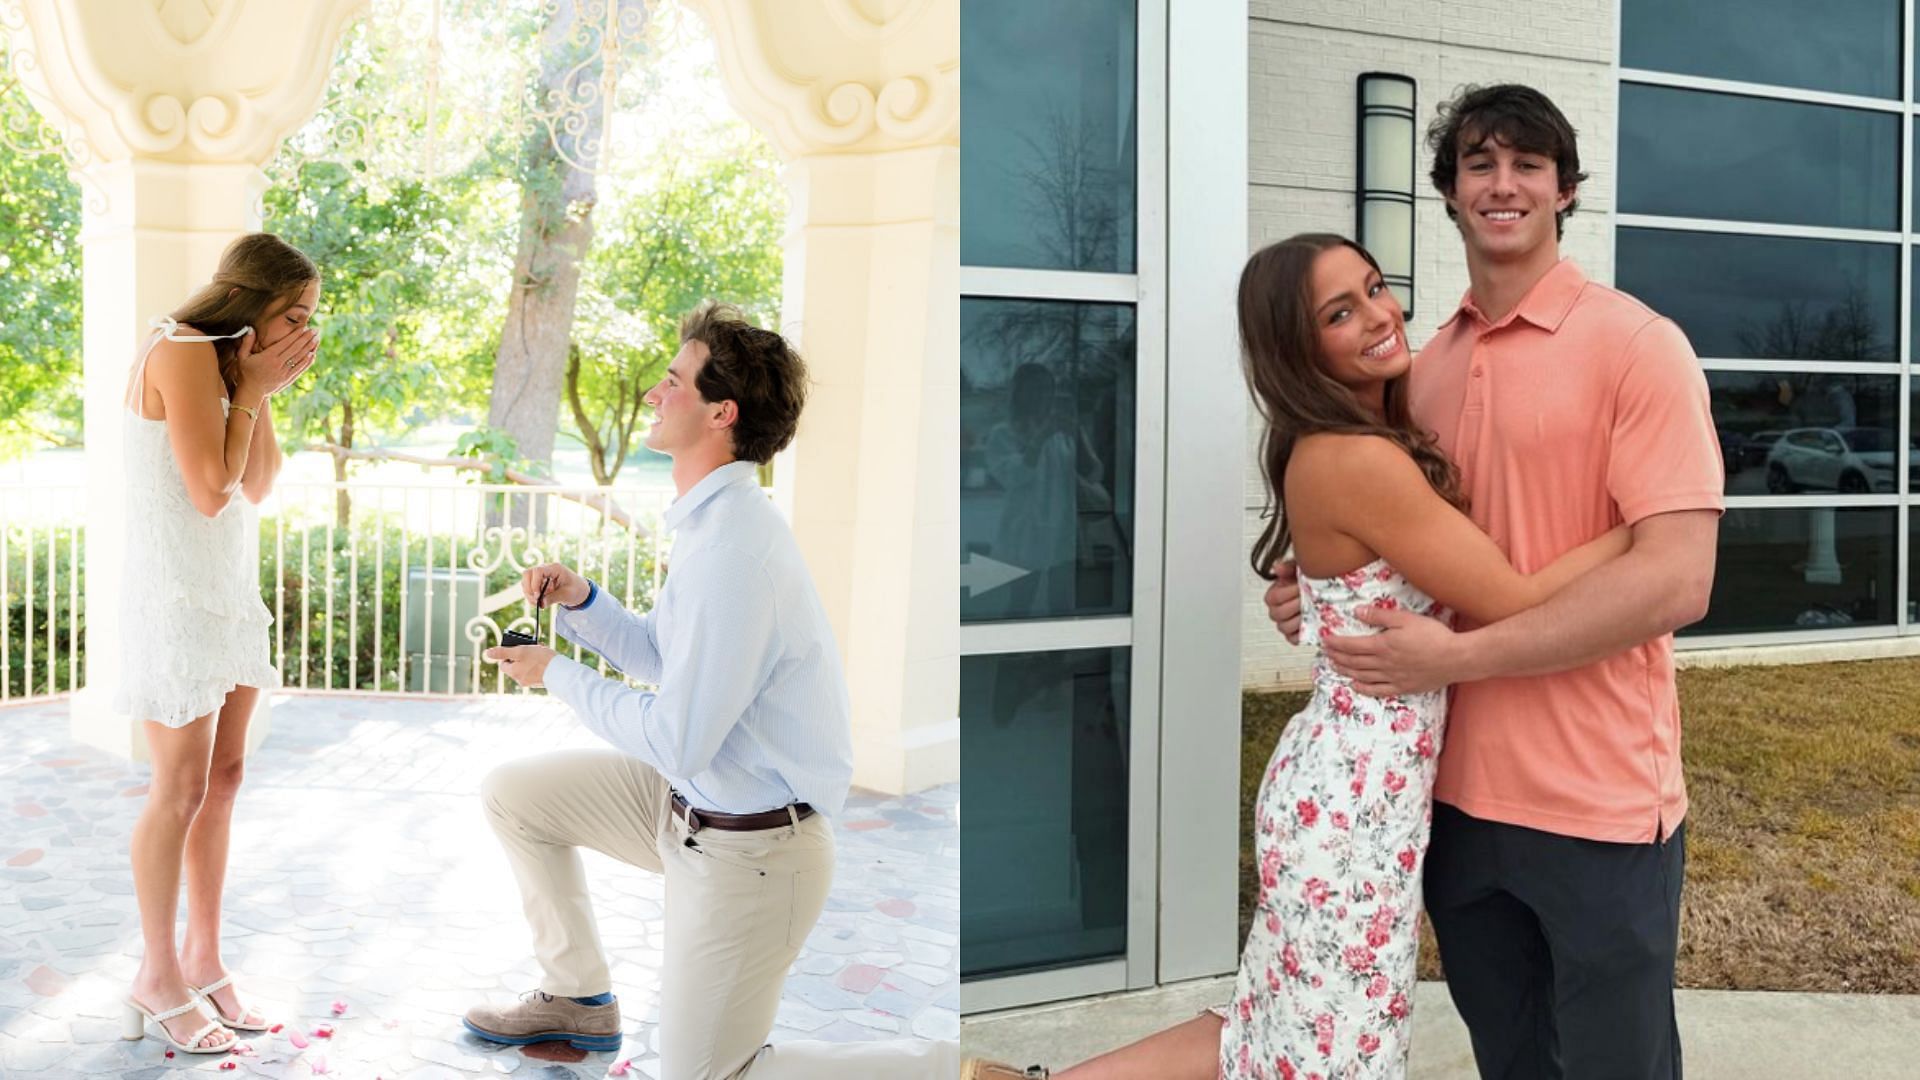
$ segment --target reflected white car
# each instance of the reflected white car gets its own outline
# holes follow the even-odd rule
[[[1895,453],[1897,433],[1891,429],[1874,427],[1846,427],[1838,428],[1801,428],[1785,431],[1772,446],[1767,455],[1767,488],[1772,494],[1788,494],[1810,489],[1862,494],[1894,492],[1897,488]],[[1910,471],[1920,463],[1920,452],[1908,447],[1907,464]]]

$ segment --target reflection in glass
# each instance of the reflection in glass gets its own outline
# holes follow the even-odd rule
[[[1895,230],[1899,229],[1900,118],[1893,114],[1624,83],[1620,86],[1620,210],[1629,213],[1831,227]]]
[[[1134,453],[1134,313],[1127,305],[963,299],[961,310],[961,613],[964,621],[1126,613],[1131,604]]]
[[[1861,508],[1729,508],[1720,524],[1717,566],[1709,612],[1703,620],[1684,630],[1685,635],[1802,630],[1894,623],[1896,528],[1895,507]]]
[[[1901,91],[1900,53],[1902,6],[1898,0],[1830,0],[1817,4],[1791,0],[1621,0],[1621,65],[1625,67],[1896,99]]]
[[[1920,544],[1913,543],[1912,538],[1916,529],[1920,529],[1920,509],[1914,509],[1907,512],[1907,526],[1909,530],[1909,551],[1908,578],[1909,594],[1906,600],[1907,606],[1907,620],[1909,625],[1920,624]]]
[[[962,823],[962,977],[970,978],[1077,963],[1125,954],[1128,844],[1127,814],[1130,666],[1126,649],[1087,649],[1063,652],[972,656],[961,659],[962,788],[993,794],[973,801]]]
[[[964,265],[1131,273],[1135,265],[1137,78],[1135,15],[1133,0],[968,0],[961,12],[962,64],[961,260]]]
[[[1616,230],[1616,280],[1619,287],[1680,324],[1700,357],[1889,362],[1896,361],[1897,245],[1623,228]]]
[[[1710,371],[1706,375],[1730,495],[1759,495],[1830,491],[1850,493],[1893,493],[1897,488],[1898,383],[1896,377],[1814,372],[1744,372]]]

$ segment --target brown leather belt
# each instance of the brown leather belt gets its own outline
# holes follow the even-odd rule
[[[800,802],[791,805],[792,817],[788,807],[750,814],[729,814],[694,808],[675,790],[672,794],[672,803],[677,815],[686,822],[689,833],[695,833],[704,828],[713,828],[728,831],[755,831],[790,825],[797,819],[804,820],[815,812],[808,803]]]

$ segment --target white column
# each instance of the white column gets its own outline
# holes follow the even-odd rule
[[[794,447],[775,467],[776,499],[789,515],[840,646],[852,699],[856,784],[894,794],[959,779],[958,345],[958,0],[870,5],[837,0],[689,0],[712,26],[722,74],[731,102],[776,144],[785,160],[792,207],[786,243],[782,330],[794,337],[815,380]]]
[[[793,198],[792,227],[786,242],[784,319],[810,365],[814,383],[789,467],[776,470],[775,483],[792,508],[792,522],[841,647],[853,705],[856,784],[895,793],[958,779],[958,408],[958,149],[936,146],[864,155],[818,154],[794,160],[786,171]]]
[[[68,141],[82,189],[84,427],[86,443],[86,683],[74,698],[70,722],[76,740],[140,759],[146,754],[136,719],[111,712],[124,634],[142,632],[119,623],[121,565],[130,526],[122,501],[123,399],[128,375],[149,318],[169,311],[210,278],[223,248],[238,235],[260,228],[259,206],[267,182],[260,168],[282,137],[304,123],[318,103],[335,45],[345,25],[369,0],[228,0],[223,5],[155,4],[141,0],[21,0],[14,69],[33,104]],[[268,730],[267,701],[261,701],[251,725],[249,746],[257,746]]]
[[[1838,560],[1835,538],[1835,511],[1831,508],[1814,508],[1809,513],[1810,530],[1807,557],[1803,573],[1804,580],[1809,583],[1837,585],[1843,582],[1842,568]]]
[[[149,319],[172,309],[196,286],[210,279],[221,251],[236,236],[261,226],[257,211],[267,178],[252,164],[184,164],[132,158],[95,167],[88,175],[105,193],[104,206],[87,206],[83,218],[83,339],[87,486],[85,555],[87,648],[85,686],[73,698],[72,735],[79,741],[144,761],[147,747],[134,718],[113,713],[111,703],[118,680],[122,635],[141,631],[120,624],[121,565],[129,528],[124,501],[110,494],[123,489],[123,401],[129,369]],[[269,726],[269,704],[263,696],[249,729],[249,749],[263,739]],[[257,537],[249,537],[249,552],[257,546]]]
[[[1161,640],[1161,841],[1157,981],[1163,983],[1233,970],[1236,964],[1240,725],[1240,634],[1246,554],[1242,533],[1246,393],[1238,365],[1236,288],[1247,251],[1248,219],[1247,67],[1249,23],[1245,2],[1167,3],[1167,358],[1167,415],[1165,577]]]

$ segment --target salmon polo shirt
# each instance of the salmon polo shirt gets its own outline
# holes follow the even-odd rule
[[[1691,346],[1677,326],[1627,295],[1587,279],[1572,261],[1560,261],[1500,322],[1490,324],[1468,296],[1416,359],[1409,382],[1412,417],[1460,467],[1473,521],[1494,539],[1516,569],[1529,574],[1615,526],[1678,510],[1724,510],[1722,466],[1704,376]],[[1455,685],[1434,797],[1473,816],[1590,840],[1643,843],[1669,836],[1687,812],[1671,634],[1588,665],[1544,676],[1498,678]]]

